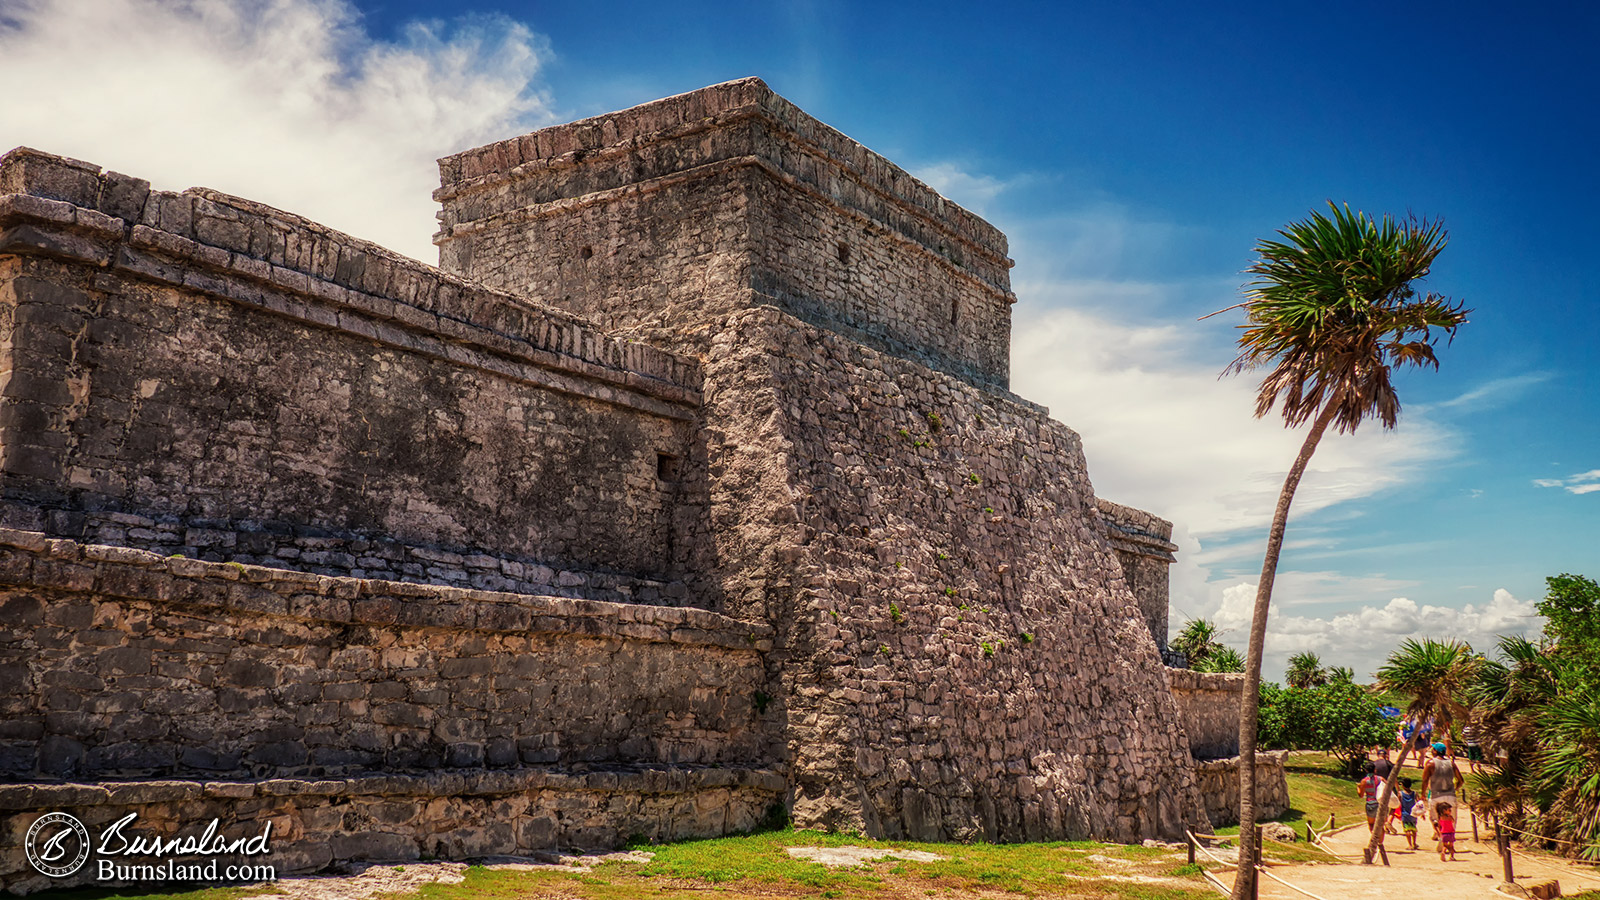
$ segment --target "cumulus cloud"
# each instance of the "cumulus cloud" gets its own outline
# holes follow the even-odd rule
[[[1560,487],[1573,494],[1580,495],[1600,491],[1600,468],[1563,478],[1555,479],[1542,478],[1532,480],[1535,486],[1546,488]]]
[[[551,122],[548,99],[533,83],[549,53],[542,38],[509,19],[490,17],[410,24],[397,41],[376,40],[363,29],[358,11],[345,0],[8,0],[0,8],[0,80],[11,85],[0,121],[0,153],[18,144],[82,159],[145,179],[166,190],[201,185],[269,203],[432,262],[437,157]]]
[[[1504,589],[1496,589],[1486,603],[1451,607],[1420,604],[1406,597],[1395,597],[1382,606],[1366,605],[1320,617],[1289,614],[1276,601],[1268,621],[1263,670],[1269,676],[1282,671],[1290,654],[1306,651],[1317,653],[1326,665],[1346,665],[1356,670],[1359,679],[1367,679],[1406,638],[1425,638],[1463,641],[1482,652],[1489,652],[1500,635],[1537,636],[1545,621],[1537,615],[1535,602],[1518,599]],[[1256,589],[1253,583],[1238,583],[1224,589],[1213,620],[1225,635],[1224,642],[1242,648],[1248,637]]]
[[[1218,379],[1218,358],[1192,321],[1149,319],[1135,324],[1071,304],[1026,308],[1019,303],[1013,341],[1013,388],[1046,406],[1083,436],[1097,493],[1150,509],[1184,524],[1198,535],[1216,535],[1264,526],[1270,519],[1283,478],[1304,437],[1303,430],[1287,431],[1278,420],[1253,418],[1255,385],[1247,378]],[[1395,433],[1370,425],[1353,435],[1330,434],[1322,443],[1294,500],[1298,516],[1387,490],[1454,451],[1454,435],[1422,415],[1411,415]]]

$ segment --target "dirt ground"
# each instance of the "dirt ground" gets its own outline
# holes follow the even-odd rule
[[[1403,837],[1390,836],[1385,843],[1391,866],[1364,866],[1359,863],[1367,835],[1364,824],[1344,829],[1324,837],[1324,844],[1351,863],[1338,865],[1275,865],[1269,871],[1286,881],[1326,900],[1361,900],[1367,898],[1506,897],[1495,890],[1503,876],[1501,861],[1487,832],[1482,843],[1472,842],[1470,829],[1458,836],[1456,860],[1440,861],[1425,823],[1416,852],[1406,849]],[[1556,877],[1565,895],[1600,889],[1600,867],[1565,862],[1546,856],[1530,857],[1518,852],[1514,856],[1514,874],[1519,885]],[[1306,900],[1306,896],[1270,879],[1263,879],[1260,895],[1264,900]],[[1222,880],[1231,885],[1231,878],[1224,873]]]

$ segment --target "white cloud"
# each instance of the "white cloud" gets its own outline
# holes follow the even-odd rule
[[[912,175],[946,198],[973,212],[983,215],[988,204],[1004,191],[1017,185],[1021,180],[1006,181],[987,175],[972,173],[953,163],[943,162],[911,170]]]
[[[1477,386],[1451,399],[1435,404],[1438,408],[1453,409],[1472,409],[1493,406],[1507,402],[1524,393],[1526,389],[1550,380],[1554,376],[1549,372],[1538,371],[1519,375],[1493,379]]]
[[[19,145],[83,159],[173,189],[202,185],[272,204],[430,262],[438,258],[429,238],[436,227],[431,191],[438,185],[435,158],[551,122],[548,101],[529,86],[548,54],[543,40],[523,26],[499,17],[409,24],[399,42],[376,41],[363,30],[357,11],[344,0],[8,0],[0,17],[0,80],[11,85],[0,121],[0,152]]]
[[[1365,605],[1324,617],[1290,615],[1276,599],[1269,615],[1263,665],[1264,676],[1272,679],[1282,672],[1290,654],[1306,651],[1317,653],[1326,666],[1350,666],[1361,680],[1367,680],[1397,647],[1408,638],[1464,641],[1480,652],[1489,652],[1500,635],[1537,636],[1544,623],[1533,602],[1518,599],[1504,589],[1496,589],[1487,603],[1450,607],[1420,604],[1406,597],[1396,597],[1381,605]],[[1248,638],[1256,588],[1253,583],[1238,583],[1221,590],[1220,603],[1210,618],[1224,633],[1224,642],[1242,650]],[[1283,586],[1275,582],[1275,598]]]
[[[1596,469],[1559,479],[1541,478],[1532,480],[1535,486],[1543,488],[1563,487],[1567,492],[1577,495],[1587,494],[1600,491],[1600,469]]]
[[[1197,536],[1215,536],[1268,524],[1284,477],[1304,438],[1304,430],[1288,431],[1277,418],[1253,418],[1255,386],[1248,378],[1217,378],[1221,364],[1195,323],[1152,319],[1138,325],[1069,304],[1042,307],[1031,299],[1028,305],[1018,304],[1013,344],[1013,390],[1050,408],[1053,415],[1082,434],[1097,493],[1150,510],[1185,525]],[[1395,433],[1370,423],[1354,435],[1330,434],[1324,438],[1294,499],[1296,516],[1384,491],[1453,451],[1453,435],[1422,415],[1408,415]]]

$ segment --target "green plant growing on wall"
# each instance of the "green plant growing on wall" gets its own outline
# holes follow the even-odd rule
[[[995,645],[989,641],[983,641],[979,643],[986,658],[990,658],[994,655],[995,649]]]
[[[1034,635],[1029,632],[1021,632],[1019,637],[1023,644],[1031,644],[1035,639]]]
[[[941,415],[937,412],[930,412],[925,415],[931,432],[937,433],[943,428],[943,421]]]
[[[897,603],[891,602],[889,606],[889,610],[892,621],[899,623],[903,621],[904,617],[903,613]]]
[[[981,478],[978,474],[974,472],[975,473],[969,473],[968,479],[972,484],[976,485],[981,483]]]

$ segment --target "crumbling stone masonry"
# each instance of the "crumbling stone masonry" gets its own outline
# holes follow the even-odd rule
[[[1183,669],[1167,668],[1166,672],[1196,764],[1196,776],[1210,822],[1215,827],[1237,824],[1239,804],[1239,723],[1245,675],[1237,673],[1206,673]],[[1290,809],[1285,765],[1286,751],[1258,752],[1256,760],[1257,809],[1261,820],[1271,820]]]
[[[156,832],[195,817],[283,818],[300,869],[337,859],[479,854],[741,830],[781,803],[797,823],[924,839],[1171,838],[1207,823],[1183,724],[1159,656],[1170,523],[1095,498],[1078,436],[1007,389],[1010,292],[1004,235],[749,78],[480,148],[441,161],[441,271],[275,209],[201,188],[173,194],[85,163],[21,149],[0,159],[0,596],[0,668],[11,685],[0,719],[1,882],[25,890],[42,884],[10,848],[37,812],[64,806],[103,822],[138,806]]]

